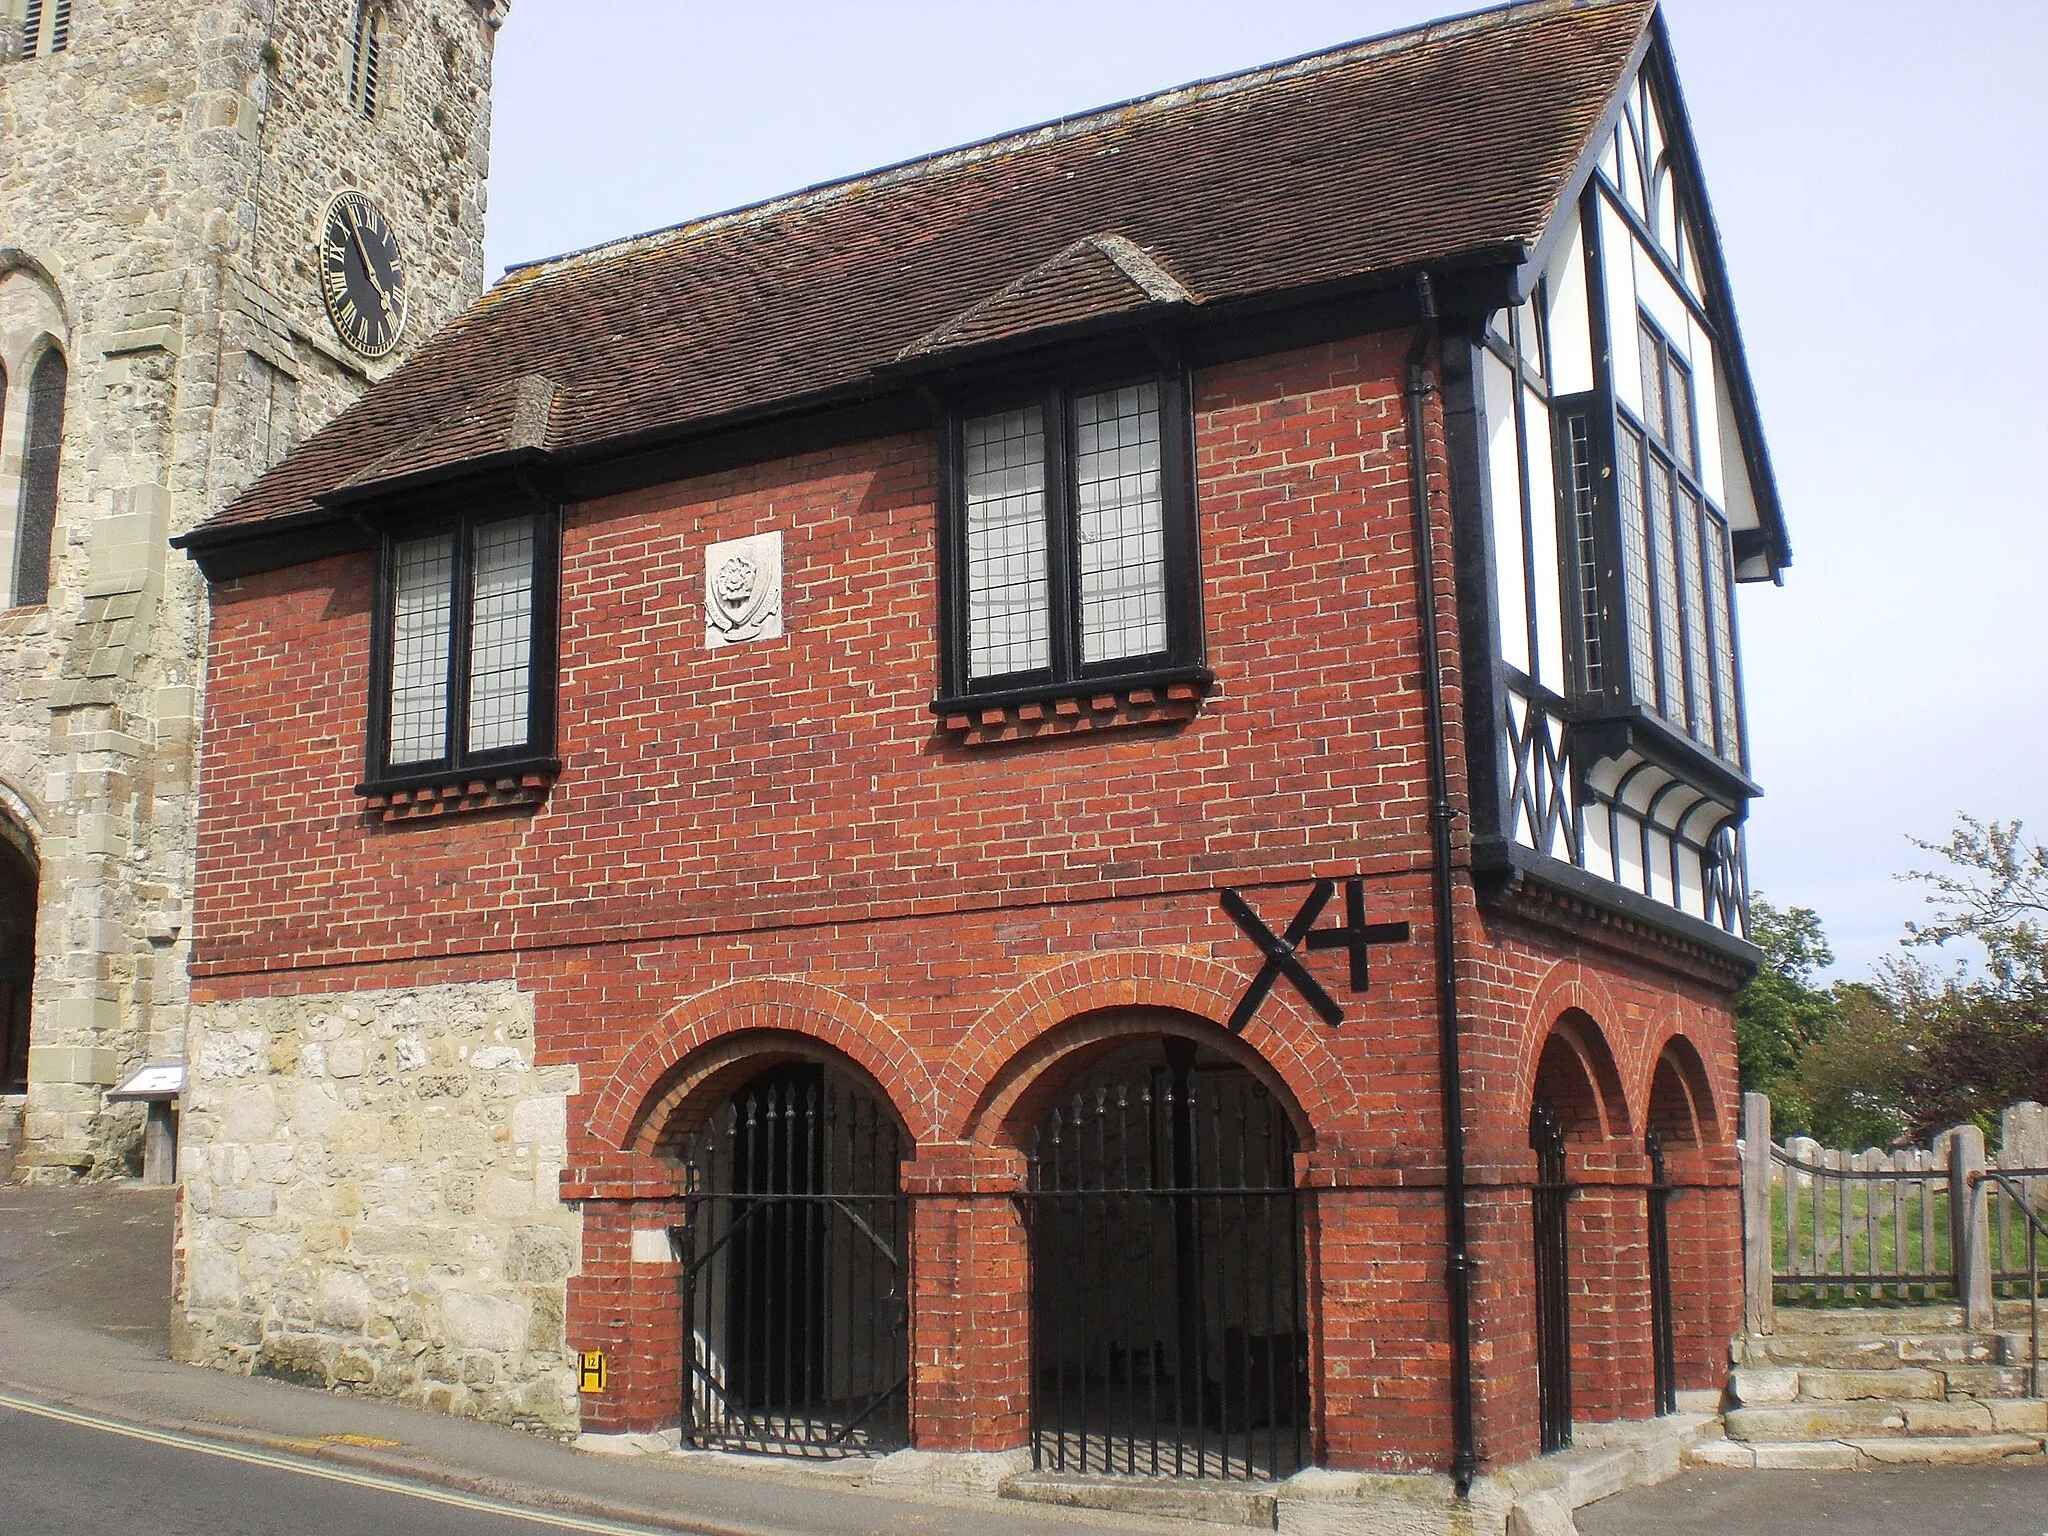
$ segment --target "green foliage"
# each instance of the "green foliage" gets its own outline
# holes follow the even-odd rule
[[[1954,1125],[1973,1121],[1995,1138],[2001,1109],[2020,1098],[2048,1101],[2048,850],[2024,835],[2022,824],[1961,817],[1945,842],[1913,841],[1942,859],[1943,867],[1902,875],[1928,889],[1929,920],[1907,925],[1906,946],[1923,951],[1971,944],[1982,950],[1983,966],[1938,970],[1913,952],[1881,966],[1872,982],[1817,985],[1817,974],[1834,961],[1819,919],[1810,909],[1752,901],[1752,935],[1765,953],[1761,970],[1736,1001],[1737,1042],[1743,1088],[1769,1093],[1779,1134],[1807,1133],[1830,1145],[1856,1148],[1927,1139]]]
[[[1793,1077],[1806,1047],[1821,1036],[1835,1019],[1836,1003],[1830,990],[1815,986],[1815,974],[1834,962],[1819,917],[1811,908],[1797,907],[1781,910],[1758,895],[1751,902],[1751,937],[1765,953],[1758,973],[1736,998],[1735,1011],[1739,1073],[1743,1091],[1763,1091],[1772,1097],[1774,1126],[1786,1134],[1803,1132],[1809,1124],[1809,1112]]]
[[[1791,1073],[1790,1086],[1806,1115],[1806,1133],[1827,1145],[1854,1149],[1890,1146],[1906,1129],[1910,1118],[1907,1085],[1923,1049],[1922,1020],[1910,1010],[1901,1009],[1876,985],[1840,982],[1830,991],[1834,1014],[1822,1031],[1807,1043]]]

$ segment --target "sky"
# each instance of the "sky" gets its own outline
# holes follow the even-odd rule
[[[1795,554],[1782,588],[1745,586],[1738,601],[1754,776],[1764,787],[1749,829],[1752,886],[1777,904],[1818,910],[1847,977],[1866,975],[1925,906],[1899,872],[1933,862],[1908,837],[1941,838],[1960,811],[2048,828],[2048,645],[2048,432],[2031,400],[2047,295],[2034,266],[2048,246],[2041,155],[2048,146],[2048,97],[2034,76],[2048,49],[2048,6],[2035,1],[1666,0],[1666,16],[1724,250]],[[1458,7],[1424,0],[1151,0],[964,4],[518,0],[498,42],[487,252],[489,270],[611,240],[1089,108],[1426,21]]]

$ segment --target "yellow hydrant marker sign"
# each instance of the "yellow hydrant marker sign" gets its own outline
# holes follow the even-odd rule
[[[605,1355],[598,1351],[581,1351],[578,1356],[578,1391],[583,1394],[601,1394],[606,1390],[608,1381],[608,1367]]]

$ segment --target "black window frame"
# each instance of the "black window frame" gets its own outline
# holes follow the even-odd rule
[[[1649,422],[1650,401],[1636,410],[1614,392],[1616,491],[1630,459],[1617,440],[1626,432],[1637,444],[1635,511],[1658,540],[1686,534],[1679,508],[1688,501],[1694,510],[1690,554],[1673,546],[1675,613],[1666,614],[1659,570],[1660,544],[1645,543],[1645,597],[1650,617],[1648,676],[1639,676],[1633,647],[1625,645],[1631,702],[1657,713],[1672,729],[1722,761],[1740,768],[1745,765],[1747,735],[1741,700],[1739,649],[1734,632],[1733,555],[1726,518],[1701,485],[1697,391],[1690,363],[1647,310],[1637,310],[1636,345],[1654,350],[1661,433]],[[1659,472],[1669,477],[1670,501],[1658,526],[1654,489]],[[1697,576],[1705,612],[1692,614],[1688,599],[1688,571]],[[1683,438],[1673,430],[1674,411],[1683,407]],[[1623,496],[1617,512],[1625,519],[1631,508]],[[1666,653],[1675,635],[1678,653],[1674,662]],[[1707,549],[1711,540],[1720,543],[1718,560]],[[1637,377],[1650,372],[1639,356]],[[1624,589],[1618,604],[1625,613],[1628,597]],[[1631,579],[1625,567],[1620,575],[1625,589]],[[1733,668],[1733,676],[1723,676],[1724,664]],[[1713,587],[1719,574],[1719,602]]]
[[[559,653],[561,509],[553,500],[524,488],[476,495],[429,510],[380,519],[371,636],[365,774],[357,793],[370,794],[445,784],[461,779],[560,770],[555,754]],[[474,543],[478,528],[527,516],[534,518],[533,597],[528,685],[528,736],[526,742],[484,751],[469,751],[470,641],[474,612]],[[455,534],[445,700],[444,753],[439,759],[388,763],[392,701],[394,624],[399,547],[446,532]]]
[[[28,371],[14,523],[13,568],[9,574],[8,605],[17,608],[48,606],[58,548],[55,536],[59,514],[70,375],[68,359],[59,346],[46,346]]]
[[[939,540],[941,685],[933,712],[1081,696],[1096,691],[1208,681],[1203,637],[1191,372],[1184,364],[1076,369],[1021,385],[957,394],[947,402],[940,434]],[[1164,561],[1166,646],[1159,652],[1087,663],[1083,659],[1076,492],[1071,470],[1075,456],[1074,400],[1082,396],[1150,383],[1159,390],[1162,527]],[[1045,431],[1045,494],[1049,663],[1046,667],[977,679],[971,677],[964,430],[970,419],[1039,406]]]

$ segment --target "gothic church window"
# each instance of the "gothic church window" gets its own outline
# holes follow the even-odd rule
[[[380,57],[384,39],[385,19],[382,6],[365,0],[357,8],[354,21],[348,99],[349,109],[367,118],[374,118],[378,108]]]
[[[72,0],[0,0],[0,59],[11,57],[29,59],[56,54],[68,49],[71,33]]]
[[[68,370],[61,353],[53,346],[42,355],[31,376],[25,418],[13,593],[14,606],[33,606],[45,603],[48,596]]]

